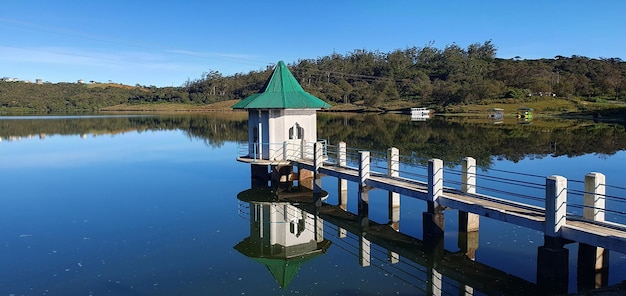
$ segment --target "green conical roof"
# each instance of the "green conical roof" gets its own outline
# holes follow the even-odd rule
[[[261,91],[246,98],[231,107],[234,109],[312,109],[329,108],[330,105],[318,98],[306,92],[301,86],[289,70],[283,61],[279,61],[271,76]]]

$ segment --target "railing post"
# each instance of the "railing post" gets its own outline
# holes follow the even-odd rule
[[[283,160],[289,160],[288,153],[288,143],[289,142],[285,141],[283,143]]]
[[[338,201],[339,205],[343,210],[347,209],[347,191],[348,181],[345,179],[338,178],[338,195],[339,197]],[[338,166],[341,167],[347,167],[347,150],[345,142],[339,142],[337,150]]]
[[[466,193],[472,194],[476,193],[476,160],[471,157],[464,157],[462,165],[462,191]]]
[[[301,159],[306,159],[306,147],[307,143],[305,139],[302,139],[301,143],[300,156]]]
[[[428,165],[428,191],[429,201],[436,203],[438,198],[443,192],[443,161],[439,159],[430,159]]]
[[[566,222],[567,185],[567,179],[564,177],[554,175],[546,178],[546,195],[545,218],[545,235],[555,238],[560,236],[561,228]]]
[[[347,164],[347,152],[346,143],[344,142],[339,142],[337,154],[338,160],[338,166],[341,167],[345,167]]]
[[[584,197],[584,203],[583,218],[596,221],[605,221],[605,175],[597,172],[591,172],[585,176]]]
[[[360,183],[359,187],[365,187],[365,181],[369,178],[370,174],[370,152],[368,151],[359,151],[360,158],[359,165],[359,177]]]

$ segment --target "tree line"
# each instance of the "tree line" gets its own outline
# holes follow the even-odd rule
[[[505,103],[543,100],[553,97],[582,99],[591,101],[626,100],[626,63],[619,58],[591,58],[580,56],[528,59],[517,57],[510,59],[496,58],[497,47],[490,41],[468,45],[465,49],[453,43],[441,49],[429,44],[423,47],[411,47],[386,53],[361,49],[344,54],[335,53],[315,59],[302,59],[289,64],[290,69],[306,91],[332,104],[361,104],[372,107],[383,107],[391,102],[402,101],[418,106],[443,107],[456,104]],[[0,109],[27,110],[43,112],[96,111],[100,108],[121,104],[171,103],[208,104],[226,100],[242,99],[259,91],[272,72],[273,66],[264,69],[226,76],[215,70],[206,71],[197,79],[187,81],[179,87],[122,87],[114,85],[94,86],[70,83],[48,84],[40,85],[10,82],[0,82]]]
[[[365,106],[380,107],[389,102],[400,100],[420,105],[441,106],[480,103],[486,101],[526,101],[539,100],[555,96],[565,98],[581,98],[594,101],[626,99],[626,63],[619,58],[603,58],[595,59],[582,56],[562,57],[528,60],[517,57],[510,59],[496,58],[497,47],[490,41],[468,45],[466,49],[452,43],[441,50],[430,45],[396,50],[385,54],[379,51],[356,50],[345,55],[335,53],[315,59],[303,59],[289,65],[291,71],[307,91],[329,102],[336,104],[362,102]],[[273,69],[225,77],[216,71],[207,72],[199,79],[185,83],[190,101],[199,100],[205,103],[228,99],[240,99],[258,91]]]

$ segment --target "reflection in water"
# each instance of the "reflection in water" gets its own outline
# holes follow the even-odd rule
[[[363,217],[345,210],[345,205],[332,205],[325,202],[320,206],[315,206],[312,191],[298,186],[289,191],[281,191],[282,186],[274,187],[256,186],[238,194],[240,213],[250,221],[250,235],[234,247],[241,253],[266,266],[281,288],[286,287],[301,267],[308,261],[326,252],[331,243],[348,254],[358,257],[358,261],[361,266],[380,270],[391,277],[400,280],[413,288],[415,293],[432,295],[459,293],[469,295],[476,293],[485,293],[489,295],[511,295],[534,294],[538,291],[536,285],[527,281],[473,260],[477,241],[469,237],[477,234],[459,233],[459,251],[453,252],[444,249],[443,237],[421,240],[398,231],[395,223],[381,224],[372,221],[362,224]],[[289,188],[291,184],[282,184]]]
[[[281,202],[280,194],[275,195],[269,188],[258,187],[240,193],[237,199],[248,203],[247,209],[250,222],[250,236],[237,244],[234,248],[244,255],[266,266],[282,289],[287,287],[302,265],[306,262],[325,252],[331,243],[323,237],[323,221],[318,217],[299,208],[288,202]],[[305,191],[312,196],[312,191]]]
[[[395,114],[377,115],[320,113],[318,117],[318,136],[332,144],[344,141],[352,147],[373,151],[396,147],[405,155],[413,154],[423,158],[437,157],[445,162],[460,162],[464,157],[473,156],[480,167],[490,167],[496,159],[505,159],[517,162],[525,158],[540,158],[548,156],[598,154],[611,155],[626,148],[626,133],[623,125],[589,121],[533,119],[533,125],[519,125],[513,122],[494,125],[490,118],[453,117],[449,118],[435,117],[425,122],[413,123],[404,115]],[[56,135],[79,135],[83,137],[118,134],[133,131],[181,130],[191,138],[201,139],[211,146],[220,146],[227,141],[247,141],[247,112],[214,112],[209,114],[193,114],[142,116],[73,116],[25,118],[21,117],[0,117],[0,139],[39,138]],[[551,143],[559,143],[558,147]]]

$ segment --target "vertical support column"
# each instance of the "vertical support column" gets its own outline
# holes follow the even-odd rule
[[[251,165],[251,186],[252,188],[261,187],[267,187],[269,179],[270,179],[267,165],[261,165],[253,163]]]
[[[475,253],[478,247],[479,232],[478,234],[479,226],[479,215],[459,210],[458,213],[458,246],[470,259],[475,260]],[[464,193],[472,194],[476,193],[476,160],[470,156],[463,159],[462,166],[461,182],[462,184],[461,188]]]
[[[321,142],[315,142],[314,145],[314,154],[313,158],[314,168],[313,192],[314,200],[316,206],[321,206],[321,195],[322,191],[321,186],[321,178],[319,170],[322,166],[323,162],[323,154],[324,144]]]
[[[366,227],[369,225],[368,215],[369,211],[368,189],[366,187],[366,181],[370,175],[370,151],[359,151],[360,158],[359,165],[359,180],[358,203],[358,214],[360,221],[361,226]]]
[[[288,150],[289,149],[287,140],[286,142],[285,140],[283,143],[283,148],[282,155],[283,155],[282,159],[285,160],[289,160],[291,157]]]
[[[542,291],[547,294],[566,294],[568,290],[569,269],[568,264],[569,250],[563,247],[564,243],[561,237],[561,227],[565,224],[566,220],[567,184],[567,179],[561,176],[551,176],[546,179],[546,199],[545,216],[544,245],[538,248],[537,263],[537,284]]]
[[[389,191],[388,196],[389,211],[388,212],[389,223],[391,223],[392,228],[397,231],[399,230],[400,208],[400,194],[395,192]],[[387,160],[388,176],[393,177],[399,177],[399,150],[394,147],[388,149],[387,154]]]
[[[439,238],[444,236],[444,219],[443,208],[440,207],[437,202],[438,197],[443,193],[443,161],[439,159],[430,159],[428,165],[428,199],[427,203],[428,211],[423,213],[423,230],[424,238]]]
[[[347,188],[348,184],[346,179],[338,178],[338,204],[343,210],[347,210]],[[345,142],[339,142],[337,154],[338,158],[338,167],[347,167],[347,150]]]
[[[580,290],[588,290],[602,287],[608,285],[608,272],[609,252],[603,248],[580,243],[578,248],[577,281]],[[593,221],[605,221],[605,183],[605,175],[595,172],[591,172],[585,176],[584,201],[583,218]]]
[[[463,159],[462,170],[462,191],[465,193],[472,194],[476,194],[476,160],[471,157],[467,157]],[[466,232],[471,232],[478,231],[479,227],[479,215],[474,214],[461,211],[459,211],[459,231]]]

